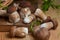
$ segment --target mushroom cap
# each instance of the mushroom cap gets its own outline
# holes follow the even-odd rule
[[[56,19],[52,19],[51,22],[52,20],[53,25],[52,29],[54,30],[58,27],[58,23]]]
[[[48,29],[44,28],[41,28],[37,27],[36,29],[35,27],[35,32],[32,34],[39,40],[48,40],[50,36],[50,31],[49,33]]]
[[[30,3],[32,2],[26,1],[20,1],[20,7],[24,8],[29,7],[32,13],[33,12],[34,12],[36,8],[35,6]]]
[[[11,14],[12,13],[15,11],[16,11],[16,7],[14,6],[9,6],[7,12]]]

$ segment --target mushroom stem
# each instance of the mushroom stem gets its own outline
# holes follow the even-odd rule
[[[53,23],[51,22],[46,22],[48,23],[44,23],[39,26],[42,28],[43,28],[43,27],[48,29],[48,30],[52,28],[53,27]]]
[[[20,17],[17,11],[13,12],[13,13],[9,15],[9,21],[12,22],[16,23],[20,21]]]
[[[8,14],[7,13],[7,11],[5,10],[0,10],[0,16]]]
[[[29,23],[33,21],[31,20],[35,19],[35,17],[33,14],[24,18],[24,23]]]
[[[47,18],[47,17],[43,12],[41,9],[37,8],[35,12],[35,15],[41,18],[43,19],[41,20],[46,20]]]

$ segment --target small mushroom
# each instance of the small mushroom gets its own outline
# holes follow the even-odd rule
[[[26,8],[22,8],[20,12],[21,17],[24,18],[27,16],[29,16],[31,13],[30,9],[28,7]]]
[[[24,23],[28,23],[32,22],[35,18],[35,15],[31,14],[31,15],[24,18]]]
[[[34,37],[38,40],[49,40],[50,35],[50,31],[49,33],[48,29],[44,28],[40,28],[39,26],[33,28],[33,33]]]
[[[9,21],[15,23],[19,22],[20,20],[20,16],[17,11],[14,12],[9,15]]]
[[[52,18],[50,16],[46,16],[42,10],[38,8],[37,8],[34,14],[39,17],[44,21],[48,21]]]
[[[26,37],[27,34],[28,36],[28,28],[24,27],[18,27],[15,26],[11,27],[10,33],[11,37],[22,37],[20,38]]]

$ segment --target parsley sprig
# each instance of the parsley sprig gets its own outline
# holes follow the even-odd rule
[[[56,9],[59,8],[60,8],[60,5],[55,5],[53,1],[55,0],[43,0],[42,9],[44,11],[48,11],[49,7],[51,7],[55,9],[56,7]]]
[[[37,20],[33,21],[30,25],[30,29],[32,33],[33,31],[33,29],[34,25],[38,25],[37,26],[41,24],[41,21]]]

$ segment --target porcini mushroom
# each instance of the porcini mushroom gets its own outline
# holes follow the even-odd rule
[[[18,27],[15,26],[11,27],[10,33],[11,37],[22,37],[20,38],[26,37],[27,34],[28,36],[28,28],[24,27]]]
[[[9,21],[15,23],[19,22],[20,20],[20,16],[17,11],[14,12],[9,15]]]
[[[49,40],[50,35],[50,31],[49,33],[48,29],[44,28],[40,28],[39,26],[33,28],[33,32],[34,38],[35,36],[37,40]]]
[[[56,29],[58,25],[57,21],[54,19],[51,20],[51,21],[43,23],[40,25],[40,28],[44,28],[43,27],[49,30],[52,29]]]

